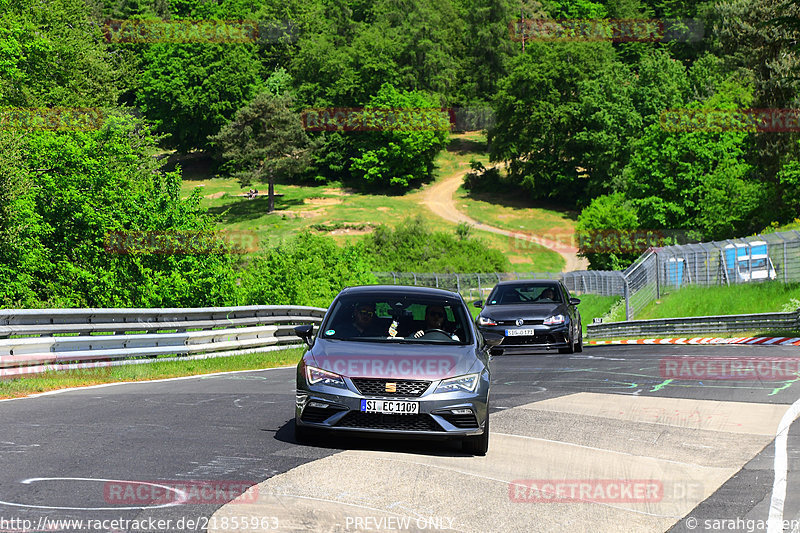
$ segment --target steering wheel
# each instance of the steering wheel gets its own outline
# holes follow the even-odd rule
[[[452,334],[444,330],[436,328],[432,328],[424,331],[424,334],[420,337],[416,337],[419,338],[423,338],[427,336],[432,333],[441,335],[445,336],[447,340],[452,340]]]

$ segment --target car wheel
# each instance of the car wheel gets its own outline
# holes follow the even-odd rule
[[[568,346],[564,348],[559,348],[558,350],[560,354],[571,354],[575,352],[575,345],[573,342],[573,338],[570,334],[570,336],[568,340]]]
[[[486,418],[484,433],[481,435],[470,437],[466,437],[462,442],[462,451],[479,456],[485,456],[488,450],[489,438],[489,416],[487,410],[487,420]]]

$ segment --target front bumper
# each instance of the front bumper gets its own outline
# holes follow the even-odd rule
[[[390,395],[383,396],[360,394],[350,378],[344,377],[347,389],[325,385],[308,386],[304,379],[297,379],[295,422],[297,426],[341,432],[354,432],[379,436],[384,434],[433,439],[482,435],[488,414],[489,375],[484,371],[475,392],[462,392],[434,393],[441,380],[433,380],[423,394],[417,397]],[[419,402],[419,414],[381,414],[360,412],[362,399],[381,399]],[[471,414],[453,414],[452,409],[462,410],[469,409]]]
[[[570,346],[569,323],[553,326],[538,325],[532,326],[510,326],[506,325],[490,326],[479,326],[478,328],[481,333],[491,333],[503,336],[503,340],[499,346],[503,348],[508,352],[531,350],[546,350],[562,348],[567,348]],[[535,329],[536,334],[532,336],[506,336],[506,330],[530,329],[531,328]]]

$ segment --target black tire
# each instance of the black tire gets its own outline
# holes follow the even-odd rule
[[[478,456],[485,456],[488,450],[489,438],[489,416],[487,410],[487,418],[485,423],[484,432],[482,435],[467,437],[462,440],[462,450],[467,453]]]
[[[574,352],[579,353],[583,351],[582,336],[582,331],[579,336],[579,340],[578,341],[574,346]]]
[[[561,348],[557,349],[560,354],[570,354],[574,353],[574,345],[572,341],[572,340],[571,336],[568,340],[568,347]]]

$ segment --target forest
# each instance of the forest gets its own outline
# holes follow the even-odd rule
[[[487,129],[490,160],[500,171],[476,165],[470,188],[515,190],[532,199],[579,212],[577,230],[667,230],[704,240],[743,236],[788,223],[800,216],[800,157],[797,118],[800,11],[797,1],[581,0],[0,0],[0,302],[0,306],[159,306],[282,303],[326,305],[341,285],[369,282],[375,266],[369,249],[389,240],[388,233],[344,248],[319,235],[304,234],[291,244],[249,255],[226,253],[170,254],[106,253],[107,234],[122,231],[188,231],[215,236],[217,222],[200,205],[199,196],[179,197],[180,171],[165,171],[165,154],[203,154],[219,175],[236,176],[243,184],[340,182],[372,194],[403,194],[432,180],[434,159],[447,143],[449,131],[435,116],[460,116],[458,129]],[[342,128],[308,127],[309,110],[353,109],[374,116],[380,110],[427,110],[429,120],[419,127],[362,127],[357,135]],[[621,268],[636,258],[627,254],[587,254],[593,268]],[[676,116],[704,117],[688,127],[667,120]],[[771,126],[748,119],[756,113],[775,121]],[[733,121],[702,121],[722,111]]]

